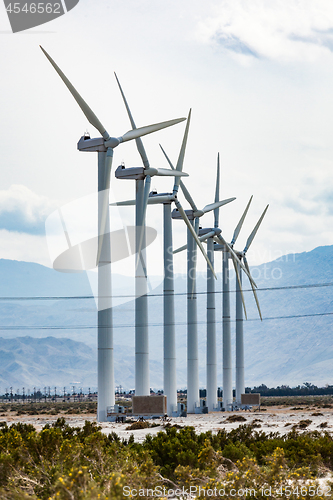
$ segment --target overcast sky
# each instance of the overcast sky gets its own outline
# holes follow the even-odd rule
[[[4,7],[0,6],[1,93],[0,246],[0,257],[52,265],[47,250],[44,225],[45,218],[57,207],[92,193],[97,189],[97,159],[95,154],[78,153],[75,143],[87,129],[93,137],[99,135],[89,123],[39,48],[39,43],[47,50],[96,113],[111,135],[118,136],[131,129],[113,73],[117,72],[138,126],[184,116],[192,109],[192,118],[184,168],[190,175],[186,183],[199,208],[211,203],[214,199],[217,152],[221,158],[221,198],[237,197],[234,202],[220,210],[220,224],[225,238],[229,240],[250,196],[255,196],[237,246],[240,250],[267,203],[271,206],[248,255],[250,264],[264,263],[286,253],[308,251],[319,245],[333,245],[333,164],[333,8],[331,0],[242,0],[122,0],[80,0],[79,4],[67,14],[52,22],[25,32],[12,34]],[[143,138],[151,166],[168,167],[159,148],[160,142],[176,164],[185,123]],[[124,161],[127,166],[141,165],[134,143],[125,143],[115,149],[114,168]],[[112,173],[111,185],[114,197],[118,200],[134,198],[134,181],[118,181]],[[162,207],[149,207],[148,223],[161,232]],[[174,221],[175,246],[185,243],[186,235],[182,222]],[[172,190],[172,180],[153,178],[152,186],[163,192]],[[185,272],[183,257],[176,256],[176,271]],[[210,227],[213,223],[213,214],[206,214],[201,225]],[[127,212],[123,219],[130,223],[135,211]],[[205,262],[200,258],[200,268],[205,270]]]

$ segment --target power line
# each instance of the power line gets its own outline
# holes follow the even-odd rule
[[[92,295],[85,295],[81,296],[27,296],[13,297],[9,296],[5,297],[0,297],[0,301],[23,301],[28,300],[32,301],[65,300],[90,300],[96,298]],[[286,290],[301,289],[316,288],[329,287],[333,286],[333,282],[326,283],[321,283],[297,285],[292,285],[277,287],[258,287],[255,291],[269,291]],[[111,295],[111,298],[130,298],[135,299],[136,296],[132,294],[127,295]],[[147,298],[156,297],[163,297],[163,292],[159,293],[153,294],[147,294]],[[174,292],[173,296],[185,296],[189,295],[188,292]],[[195,295],[205,295],[207,294],[206,290],[201,292],[195,292]],[[224,294],[223,290],[217,290],[214,292],[209,292],[216,294]],[[252,289],[244,289],[243,287],[243,292],[252,292]],[[231,293],[236,293],[236,290],[230,290]],[[102,298],[106,298],[104,295]],[[192,292],[190,295],[192,296]]]
[[[68,326],[0,326],[0,331],[11,330],[83,330],[96,329],[99,327],[96,325],[72,325]],[[262,321],[305,318],[316,317],[333,316],[333,312],[327,312],[323,313],[304,314],[284,316],[268,317],[267,318],[263,317]],[[127,328],[134,328],[135,324],[122,324],[118,325],[113,325],[112,329]],[[149,323],[148,326],[153,327],[163,327],[165,323]],[[174,325],[177,326],[186,326],[188,322],[175,322]],[[254,322],[261,321],[260,318],[250,318],[246,321],[250,322]],[[206,321],[197,321],[196,324],[206,324]],[[221,319],[214,322],[220,324],[222,323]],[[236,320],[230,320],[230,322],[236,322]],[[105,328],[109,328],[107,325]]]

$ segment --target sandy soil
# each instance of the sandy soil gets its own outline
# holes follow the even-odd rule
[[[188,415],[188,417],[168,418],[168,422],[172,425],[178,424],[180,426],[193,426],[197,433],[208,431],[217,432],[221,429],[231,430],[236,428],[240,425],[253,423],[257,426],[256,429],[266,433],[277,432],[281,435],[288,433],[294,426],[298,426],[300,421],[305,420],[312,420],[305,430],[309,431],[326,431],[333,435],[333,409],[325,409],[313,407],[300,410],[294,410],[290,408],[269,407],[263,411],[257,411],[220,412],[198,415]],[[18,416],[12,415],[9,412],[0,416],[0,422],[6,421],[9,426],[13,423],[20,422],[34,425],[37,430],[41,430],[44,425],[48,424],[52,425],[56,420],[58,416],[63,416],[69,425],[79,427],[83,426],[85,420],[92,421],[96,421],[96,414],[72,415],[66,415],[60,414],[56,416],[41,415],[37,416],[23,415]],[[157,427],[135,430],[125,430],[129,423],[113,423],[109,422],[100,424],[104,433],[116,432],[120,438],[124,438],[128,439],[132,433],[136,442],[142,442],[147,434],[155,435],[160,431],[164,429],[165,422],[161,420],[153,420],[152,422],[159,424]],[[231,416],[244,417],[247,421],[237,422],[229,422],[228,420]]]

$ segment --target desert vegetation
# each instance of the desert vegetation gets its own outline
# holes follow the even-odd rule
[[[136,492],[132,496],[148,496],[146,489],[164,491],[194,487],[199,488],[196,497],[220,497],[218,491],[225,491],[224,498],[250,498],[256,491],[256,497],[273,498],[287,497],[319,500],[331,497],[330,485],[320,486],[318,480],[333,469],[333,439],[325,430],[310,432],[293,429],[283,437],[275,433],[265,434],[254,426],[242,425],[228,433],[224,428],[215,433],[209,432],[196,434],[193,427],[178,428],[167,422],[163,430],[154,436],[148,435],[142,443],[135,442],[133,434],[126,440],[121,440],[115,432],[105,435],[97,424],[86,421],[82,428],[69,426],[63,416],[51,425],[47,424],[39,433],[31,424],[16,423],[10,426],[2,422],[0,429],[0,499],[16,500],[119,499],[131,497],[129,492]]]

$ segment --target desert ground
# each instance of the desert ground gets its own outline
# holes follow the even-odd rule
[[[314,404],[304,407],[268,406],[256,411],[215,412],[207,414],[191,415],[184,417],[161,419],[155,419],[150,422],[155,426],[143,429],[128,429],[131,425],[131,418],[128,414],[129,422],[123,423],[107,422],[98,424],[102,427],[102,432],[108,434],[115,431],[121,439],[128,439],[132,433],[136,442],[142,442],[147,434],[154,435],[163,430],[166,425],[193,426],[197,433],[209,431],[216,432],[223,428],[229,431],[241,425],[252,424],[259,431],[267,433],[278,433],[282,435],[286,434],[294,428],[300,431],[323,431],[333,434],[333,407],[327,404],[323,405]],[[32,425],[39,431],[47,424],[52,425],[60,417],[64,417],[69,425],[81,428],[86,420],[96,422],[96,413],[74,414],[65,414],[61,412],[52,415],[46,414],[30,415],[24,414],[16,415],[11,411],[6,411],[0,414],[0,422],[5,422],[9,425],[19,422]]]

